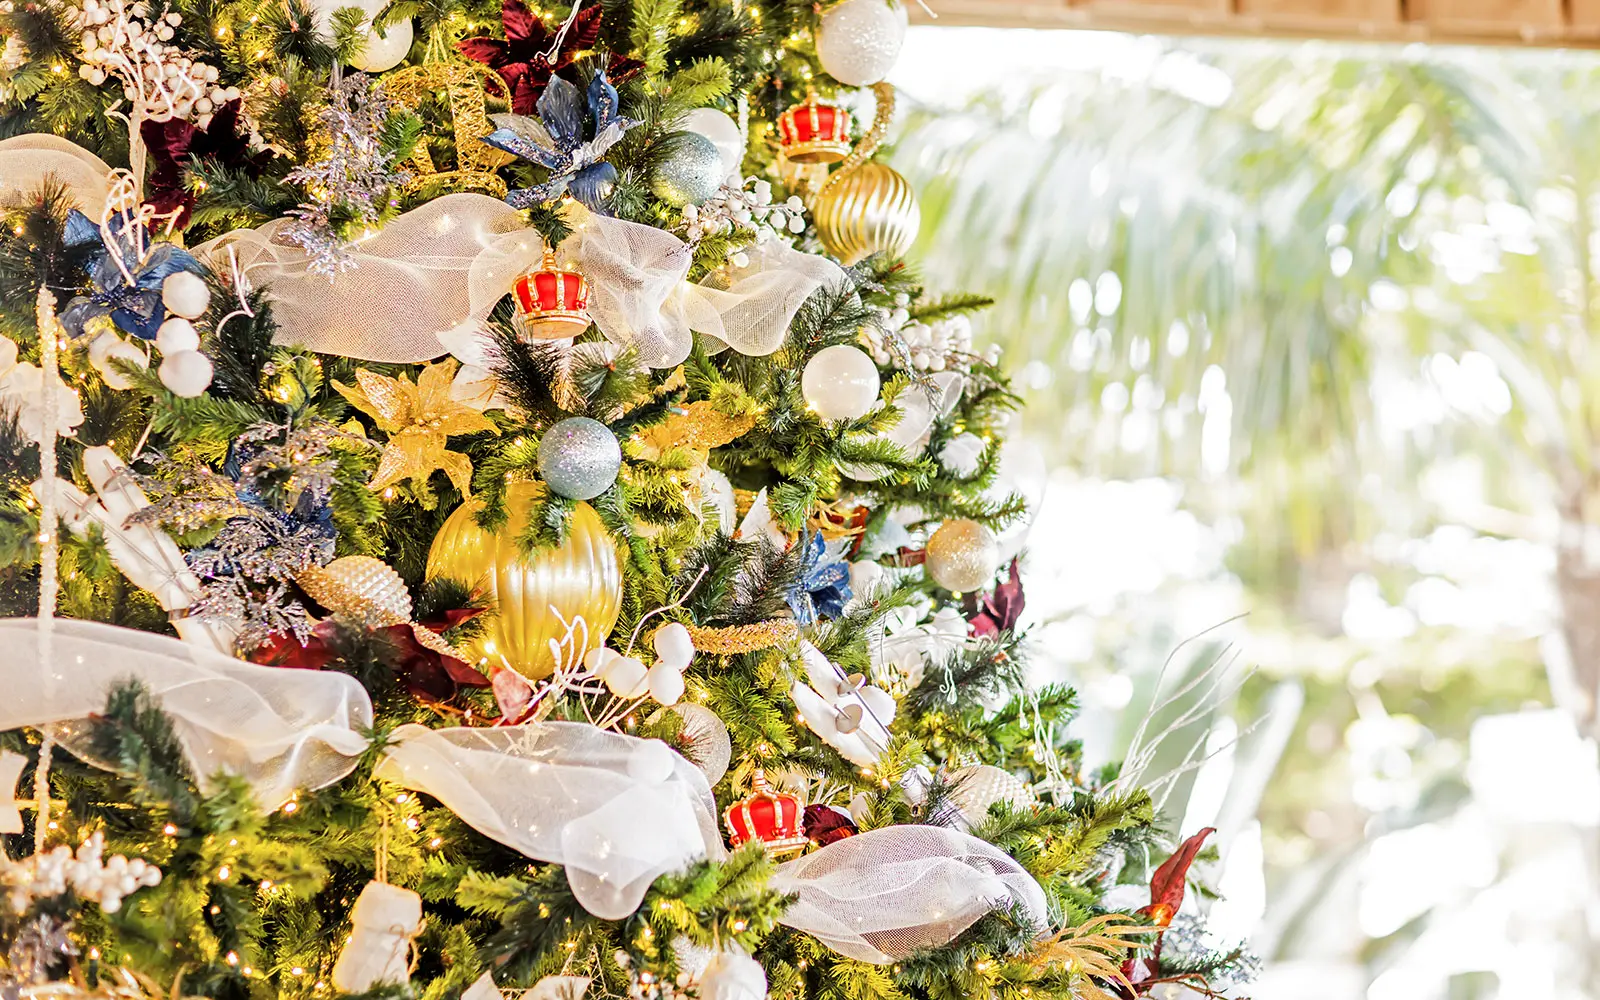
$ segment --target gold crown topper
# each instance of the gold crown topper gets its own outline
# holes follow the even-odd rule
[[[456,170],[438,171],[429,154],[426,141],[418,142],[410,161],[414,176],[402,188],[403,195],[445,186],[461,191],[478,191],[500,199],[507,194],[507,184],[494,172],[516,158],[480,141],[494,130],[487,117],[486,102],[491,91],[501,99],[510,99],[505,83],[492,69],[471,60],[456,59],[408,67],[388,75],[384,80],[384,90],[398,105],[414,111],[429,97],[441,96],[447,99],[454,127]]]

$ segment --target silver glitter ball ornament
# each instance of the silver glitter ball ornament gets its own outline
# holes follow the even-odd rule
[[[831,8],[822,16],[816,38],[816,50],[823,69],[836,80],[850,86],[869,86],[884,79],[898,59],[907,30],[906,3],[886,0],[845,0]]]
[[[942,588],[957,592],[975,591],[988,582],[997,569],[1000,561],[998,542],[991,531],[977,522],[965,518],[944,522],[927,541],[925,567],[928,573]]]
[[[550,490],[560,496],[577,500],[589,500],[601,494],[614,483],[620,467],[621,453],[617,437],[603,424],[587,417],[573,417],[558,422],[546,432],[539,445],[539,472]]]
[[[716,145],[710,138],[695,132],[679,132],[674,139],[674,148],[653,170],[650,178],[651,190],[658,197],[676,207],[702,203],[718,191],[726,172]]]

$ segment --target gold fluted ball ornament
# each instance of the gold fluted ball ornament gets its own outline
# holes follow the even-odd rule
[[[950,591],[963,592],[978,590],[992,578],[1000,562],[998,541],[990,530],[978,522],[967,519],[954,519],[943,523],[930,537],[926,546],[926,570],[936,583]]]
[[[909,250],[920,228],[920,206],[910,183],[894,169],[876,161],[868,161],[833,174],[815,198],[811,207],[818,234],[828,251],[848,266],[872,254],[883,252],[899,257]]]
[[[562,621],[581,617],[587,626],[587,650],[600,646],[618,619],[621,601],[621,572],[616,546],[595,511],[587,503],[576,503],[563,544],[524,555],[517,541],[533,502],[541,496],[545,487],[537,482],[510,483],[506,494],[508,521],[492,535],[481,528],[474,519],[480,504],[475,500],[462,504],[446,521],[431,545],[427,565],[428,578],[446,577],[482,587],[496,609],[485,636],[461,647],[475,661],[485,658],[492,664],[504,663],[534,680],[552,674],[555,664],[549,642],[561,642],[567,634]]]

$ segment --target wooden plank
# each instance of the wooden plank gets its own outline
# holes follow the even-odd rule
[[[1406,14],[1408,19],[1425,23],[1435,30],[1477,32],[1493,34],[1500,33],[1519,37],[1540,33],[1560,34],[1566,26],[1561,0],[1406,0]]]
[[[1187,6],[1179,7],[1090,0],[1077,7],[1062,0],[924,0],[938,17],[932,17],[916,2],[906,3],[913,23],[922,25],[1094,30],[1203,36],[1311,38],[1403,44],[1419,43],[1600,49],[1600,0],[1567,0],[1574,5],[1572,23],[1551,25],[1550,10],[1562,0],[1508,0],[1531,5],[1531,21],[1508,29],[1502,20],[1465,17],[1420,19],[1413,8],[1410,16],[1362,16],[1352,7],[1347,18],[1335,12],[1324,16],[1302,17],[1283,11],[1264,12],[1260,7],[1244,7],[1255,0],[1235,0],[1242,6],[1230,14],[1220,14]],[[1336,3],[1361,3],[1367,0],[1331,0]],[[1288,3],[1294,0],[1258,0]]]
[[[1322,28],[1353,30],[1368,35],[1390,29],[1399,24],[1402,18],[1401,0],[1238,0],[1238,12],[1242,15],[1260,17],[1263,21],[1289,27],[1299,27],[1311,34]]]

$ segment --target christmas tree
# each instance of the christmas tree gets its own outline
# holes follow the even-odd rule
[[[915,192],[876,156],[894,113],[887,75],[905,34],[905,10],[884,0],[615,0],[542,9],[517,0],[137,0],[8,0],[0,9],[0,208],[0,553],[6,680],[0,776],[20,798],[0,813],[7,849],[0,980],[27,995],[286,997],[706,996],[707,1000],[1135,996],[1174,982],[1214,995],[1242,975],[1248,956],[1209,941],[1181,902],[1207,832],[1170,830],[1139,783],[1145,759],[1087,774],[1066,731],[1073,691],[1024,685],[1023,594],[1012,542],[1027,505],[1004,484],[1000,440],[1018,402],[994,354],[974,349],[968,317],[985,299],[926,291],[904,258],[918,226]]]

